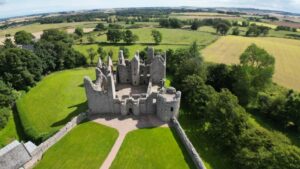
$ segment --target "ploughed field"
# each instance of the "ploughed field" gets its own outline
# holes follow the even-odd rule
[[[94,68],[79,68],[77,69],[67,70],[59,72],[52,73],[51,75],[47,76],[34,87],[17,101],[17,107],[22,124],[26,133],[33,139],[44,139],[48,137],[71,120],[71,118],[84,111],[87,109],[86,98],[83,83],[83,78],[86,74],[92,78],[95,78]]]
[[[275,82],[281,85],[295,90],[300,91],[300,75],[299,77],[300,67],[299,65],[300,61],[300,41],[298,40],[287,39],[266,37],[260,38],[253,38],[234,36],[226,36],[221,38],[214,43],[203,50],[202,53],[206,61],[221,63],[230,64],[234,64],[239,63],[239,57],[250,44],[254,43],[263,48],[268,52],[274,56],[276,60],[275,67],[275,73],[273,78]]]
[[[123,143],[117,155],[112,164],[111,169],[142,169],[183,169],[194,168],[193,163],[184,147],[175,133],[169,128],[149,128],[147,129],[141,129],[133,131],[127,134]]]
[[[114,143],[118,136],[118,132],[114,129],[92,122],[87,122],[81,124],[73,129],[58,142],[52,147],[44,154],[42,160],[36,165],[35,169],[93,169],[99,169],[101,165],[104,161],[106,157],[109,153]]]

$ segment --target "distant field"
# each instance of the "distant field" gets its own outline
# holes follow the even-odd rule
[[[33,33],[42,31],[46,29],[57,28],[62,28],[66,29],[68,28],[83,27],[87,28],[91,27],[95,27],[98,22],[74,22],[70,23],[65,23],[47,24],[39,24],[39,23],[22,26],[12,28],[1,30],[0,31],[0,37],[4,37],[6,34],[10,34],[13,36],[17,31],[24,30],[28,32],[29,32]]]
[[[87,122],[80,125],[76,127],[65,136],[57,143],[52,147],[44,154],[42,159],[37,165],[34,169],[99,169],[101,165],[110,151],[114,143],[118,136],[118,132],[114,129],[92,122]]]
[[[137,50],[142,51],[145,47],[149,46],[153,46],[157,49],[161,49],[166,50],[170,48],[176,49],[176,48],[189,46],[193,41],[197,41],[200,46],[202,48],[218,39],[218,35],[212,33],[212,29],[208,27],[203,27],[203,29],[199,29],[199,31],[194,31],[178,29],[174,29],[156,28],[161,32],[163,36],[163,40],[160,45],[154,45],[153,42],[154,42],[151,35],[152,28],[147,28],[131,29],[134,33],[139,36],[139,41],[134,45],[126,45],[130,51],[130,57],[132,57]],[[119,47],[125,44],[123,42],[118,44],[104,44],[100,45],[108,52],[110,50],[114,51],[113,59],[117,61]],[[96,50],[99,46],[95,44],[90,45],[73,45],[74,49],[84,54],[88,59],[87,48],[93,48]],[[95,32],[87,34],[83,39],[84,42],[87,42],[87,37],[90,36],[94,37],[97,43],[105,43],[107,42],[105,34],[98,36],[96,36],[100,33]],[[95,57],[95,62],[97,59]]]
[[[176,139],[176,135],[173,134],[170,128],[152,128],[148,129],[142,129],[138,130],[128,133],[117,155],[110,168],[111,169],[188,169],[194,167],[192,162],[184,148],[179,143]]]
[[[78,69],[69,70],[53,73],[46,77],[21,98],[17,102],[17,106],[21,121],[24,127],[25,132],[33,138],[44,138],[55,132],[69,121],[73,117],[87,109],[85,92],[83,86],[83,77],[88,74],[91,78],[95,78],[94,69],[92,68],[80,68]]]
[[[271,38],[267,37],[263,38],[252,38],[232,36],[226,36],[221,38],[216,42],[209,46],[203,50],[203,54],[206,60],[207,61],[230,64],[235,63],[239,63],[239,57],[246,48],[252,43],[254,43],[261,47],[265,49],[271,54],[275,57],[276,61],[275,69],[275,73],[273,78],[275,82],[283,86],[300,91],[300,75],[299,77],[300,67],[299,65],[300,61],[300,41],[296,40],[277,38]]]
[[[171,13],[170,16],[172,18],[176,18],[184,20],[189,19],[205,19],[218,18],[234,20],[244,20],[240,17],[239,17],[232,15],[223,14],[219,13],[203,12],[186,12],[184,13]]]

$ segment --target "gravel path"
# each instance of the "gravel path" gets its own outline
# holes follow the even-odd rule
[[[103,115],[99,116],[94,116],[89,118],[95,122],[117,129],[119,133],[119,135],[116,141],[109,154],[100,168],[101,169],[109,169],[118,152],[127,133],[134,130],[141,128],[158,127],[169,127],[169,124],[161,121],[154,115],[133,116],[122,116]]]

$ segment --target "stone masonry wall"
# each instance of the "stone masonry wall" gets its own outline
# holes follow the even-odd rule
[[[69,132],[76,126],[85,119],[87,118],[86,113],[82,113],[75,117],[62,128],[54,135],[42,143],[32,152],[32,156],[31,160],[24,165],[24,167],[25,169],[29,169],[33,168],[36,163],[41,160],[44,153],[51,147],[56,143]]]
[[[196,150],[186,135],[180,124],[177,119],[178,118],[172,118],[172,122],[175,129],[180,138],[188,152],[193,161],[194,162],[197,169],[206,169],[206,168],[203,162],[198,154]]]

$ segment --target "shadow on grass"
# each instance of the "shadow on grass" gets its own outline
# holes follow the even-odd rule
[[[17,110],[16,106],[15,104],[12,108],[13,120],[14,120],[17,133],[17,136],[18,134],[20,140],[24,141],[28,141],[29,137],[26,134],[23,127],[20,119],[19,114]]]
[[[286,36],[298,39],[300,39],[300,35],[298,34],[286,34]]]
[[[81,113],[87,110],[87,101],[76,105],[74,105],[67,108],[72,108],[76,107],[76,109],[72,112],[68,114],[65,118],[56,122],[51,125],[51,127],[55,127],[64,125],[69,122],[72,118]]]
[[[190,169],[196,169],[196,167],[193,161],[184,145],[178,135],[174,127],[170,127],[172,133],[174,137],[180,148],[182,153],[184,156],[184,158]]]

